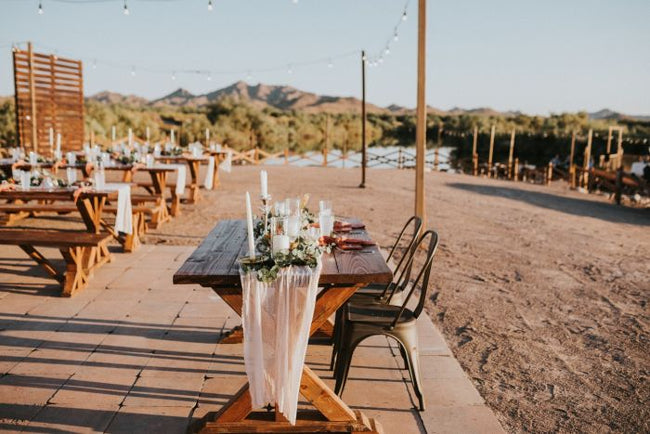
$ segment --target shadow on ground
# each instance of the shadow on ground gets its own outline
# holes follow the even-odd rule
[[[448,183],[449,187],[484,195],[516,200],[540,207],[578,216],[583,216],[595,218],[615,223],[623,223],[646,226],[650,226],[650,209],[637,209],[585,199],[562,196],[555,194],[526,190],[513,187],[480,185],[461,183]]]

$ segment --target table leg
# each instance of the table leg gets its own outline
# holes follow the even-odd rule
[[[220,186],[219,173],[219,158],[215,156],[215,161],[213,173],[213,177],[212,188],[213,190],[219,187]]]
[[[186,203],[193,204],[199,201],[199,188],[198,179],[200,164],[200,160],[188,160],[188,164],[190,171],[191,179],[191,183],[189,187],[189,196]]]
[[[257,415],[253,418],[246,419],[253,410],[249,390],[249,383],[245,384],[221,410],[213,415],[207,415],[199,425],[199,432],[221,432],[225,433],[246,432],[358,432],[381,433],[381,426],[373,420],[369,420],[362,413],[353,411],[308,367],[304,365],[299,392],[321,414],[321,419],[307,419],[299,417],[305,412],[300,412],[295,426],[291,426],[284,418],[278,418],[273,412],[267,419],[263,418],[269,413]],[[353,295],[363,284],[347,287],[325,288],[318,294],[310,331],[310,336],[327,322],[329,317]],[[241,315],[242,303],[241,288],[212,288],[235,312]]]

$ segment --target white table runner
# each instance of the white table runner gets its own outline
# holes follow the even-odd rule
[[[213,186],[214,173],[215,163],[215,157],[213,156],[209,156],[208,158],[208,162],[207,171],[204,182],[204,186],[207,190],[211,190]]]
[[[171,168],[176,169],[176,183],[175,192],[177,196],[181,196],[184,194],[186,182],[186,177],[187,169],[184,164],[159,164],[154,167],[167,168]]]
[[[255,272],[240,272],[243,296],[242,319],[244,338],[244,359],[247,376],[250,384],[250,392],[253,408],[261,408],[268,403],[277,404],[277,409],[294,425],[296,421],[297,407],[301,378],[318,288],[321,266],[320,261],[316,268],[290,266],[281,270],[276,280],[269,284],[258,281]]]
[[[129,184],[125,183],[106,183],[103,189],[107,191],[118,191],[117,211],[115,219],[115,231],[128,234],[133,234],[132,219],[131,188]]]

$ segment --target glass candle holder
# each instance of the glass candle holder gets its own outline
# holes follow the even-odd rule
[[[331,210],[328,212],[321,212],[319,215],[319,223],[321,231],[321,236],[330,236],[333,230],[334,224],[334,216],[332,215]]]
[[[286,214],[290,216],[296,216],[300,214],[300,199],[298,198],[289,198],[285,200],[285,206]]]
[[[285,252],[289,250],[290,244],[290,238],[287,232],[288,226],[288,217],[272,217],[270,224],[271,228],[272,252],[274,255],[281,252]]]
[[[66,173],[68,184],[68,185],[72,185],[73,184],[77,181],[76,170],[75,168],[69,167],[66,169]]]
[[[332,205],[331,201],[327,200],[320,200],[319,203],[319,208],[320,214],[327,214],[331,215],[333,214],[332,209]]]

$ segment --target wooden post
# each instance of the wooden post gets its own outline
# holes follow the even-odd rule
[[[514,127],[511,133],[510,144],[509,152],[508,165],[508,178],[512,180],[513,169],[512,164],[513,166],[514,147],[515,143],[515,130]]]
[[[612,127],[611,125],[608,129],[608,136],[606,148],[606,155],[607,153],[608,157],[611,152],[611,147],[612,131]]]
[[[31,42],[28,42],[29,73],[28,74],[30,94],[30,105],[31,111],[30,115],[31,119],[31,124],[32,148],[34,152],[38,152],[38,141],[36,101],[36,94],[34,72],[34,60],[32,44]]]
[[[286,148],[284,150],[284,164],[287,165],[289,164],[289,150],[290,149]]]
[[[571,145],[570,153],[569,166],[570,171],[574,166],[574,156],[575,150],[576,132],[574,131],[572,132]],[[575,188],[575,186],[572,187]]]
[[[417,93],[416,132],[416,157],[415,184],[416,188],[415,209],[415,214],[421,218],[423,227],[427,227],[425,200],[424,177],[426,153],[426,98],[425,94],[426,88],[426,0],[418,0],[418,34]]]
[[[434,169],[437,171],[439,168],[439,149],[437,146],[434,151]]]
[[[60,132],[64,141],[65,139],[63,136],[63,124],[60,128],[57,124],[57,110],[56,112],[57,105],[55,99],[55,91],[56,87],[55,74],[55,56],[50,54],[50,67],[51,71],[50,82],[49,96],[48,100],[49,105],[50,127],[54,129],[55,134]],[[50,145],[50,157],[53,157],[54,148]],[[46,128],[46,124],[44,122],[43,127]]]
[[[322,164],[323,167],[327,167],[328,163],[328,150],[326,146],[322,151],[322,155],[323,159]]]
[[[492,173],[493,152],[495,133],[495,125],[492,125],[491,129],[490,138],[489,152],[488,161],[488,178],[490,178]]]
[[[93,147],[95,143],[95,137],[94,130],[91,130],[90,133],[90,146]]]
[[[478,130],[478,126],[474,126],[473,135],[472,161],[473,163],[473,175],[476,176],[478,175],[478,159],[477,146]]]
[[[359,188],[365,188],[366,174],[366,129],[366,89],[365,85],[366,77],[365,69],[366,63],[366,57],[365,50],[362,50],[361,66],[362,78],[362,109],[361,107],[362,115],[362,159],[361,163],[362,179]]]
[[[583,175],[581,181],[581,185],[584,189],[588,182],[589,170],[589,164],[591,156],[592,138],[593,134],[593,130],[591,128],[588,132],[588,136],[587,145],[584,152],[583,169]]]
[[[403,161],[402,150],[401,146],[399,149],[398,147],[398,154],[397,167],[398,169],[402,169]]]
[[[519,165],[519,163],[518,158],[515,158],[514,165],[514,175],[513,179],[516,183],[518,181]]]
[[[549,162],[548,165],[547,169],[546,184],[549,185],[551,184],[553,172],[553,166],[552,162]]]
[[[622,169],[623,165],[623,156],[624,152],[622,142],[622,127],[619,127],[618,131],[617,150],[617,159],[618,169]]]

